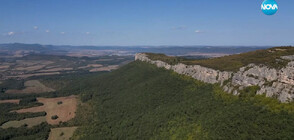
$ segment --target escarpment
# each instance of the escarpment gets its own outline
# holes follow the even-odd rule
[[[214,84],[219,83],[223,88],[225,92],[231,93],[235,95],[239,95],[241,90],[242,90],[246,87],[254,86],[258,86],[260,90],[257,90],[256,94],[264,94],[268,97],[276,98],[281,102],[285,103],[290,102],[294,100],[294,55],[288,56],[282,56],[281,59],[287,61],[288,63],[285,67],[278,69],[274,68],[270,68],[264,65],[260,65],[250,64],[246,66],[240,68],[238,72],[222,71],[213,69],[205,67],[198,65],[188,65],[180,63],[173,65],[167,63],[159,60],[153,60],[149,59],[147,54],[143,53],[139,53],[135,55],[135,60],[139,60],[153,64],[159,67],[174,71],[179,74],[182,74],[193,77],[193,78],[206,83]]]

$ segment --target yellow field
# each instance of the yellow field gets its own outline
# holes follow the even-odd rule
[[[22,90],[8,90],[4,93],[16,93],[20,94],[22,93],[26,94],[31,93],[38,93],[51,92],[55,91],[54,89],[46,87],[46,86],[41,83],[37,80],[29,80],[31,81],[26,81],[24,84],[26,88]]]
[[[97,68],[94,68],[88,71],[92,72],[105,71],[109,71],[117,69],[119,66],[117,65],[111,65],[109,66]]]
[[[0,100],[0,104],[3,103],[10,103],[19,104],[20,100],[19,99],[16,99],[12,100]]]
[[[6,69],[10,67],[10,65],[0,65],[0,69]]]
[[[7,78],[26,78],[34,76],[40,76],[53,75],[57,75],[61,73],[59,72],[49,72],[45,73],[40,73],[28,74],[24,74],[13,76],[7,76]]]
[[[42,106],[35,107],[24,109],[14,111],[18,113],[35,112],[41,112],[45,111],[47,113],[46,117],[46,121],[50,124],[59,124],[59,122],[66,122],[70,120],[75,117],[75,113],[77,106],[77,101],[76,96],[67,96],[69,97],[50,98],[37,98],[38,102],[45,104]],[[55,115],[59,116],[58,117],[58,118],[54,120],[50,118]],[[62,104],[58,104],[58,102],[62,102]]]
[[[55,63],[51,61],[39,60],[18,60],[15,62],[19,65],[16,66],[31,66],[39,64],[46,65],[48,65],[53,63]]]
[[[24,71],[33,71],[41,69],[45,67],[47,65],[34,65],[36,66],[23,67],[19,67],[15,68],[15,70]]]
[[[66,71],[73,70],[73,68],[51,68],[53,69],[40,70],[40,72],[51,72],[62,71]]]
[[[17,121],[10,121],[5,123],[0,127],[4,129],[12,127],[15,127],[16,128],[21,126],[25,124],[27,124],[27,127],[32,127],[36,125],[41,124],[41,123],[46,121],[46,117],[44,116],[40,116],[42,117],[28,118],[23,120]]]

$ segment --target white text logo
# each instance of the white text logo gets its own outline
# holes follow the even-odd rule
[[[278,9],[278,8],[277,4],[272,4],[274,5],[270,4],[265,4],[261,5],[262,10],[274,10]]]

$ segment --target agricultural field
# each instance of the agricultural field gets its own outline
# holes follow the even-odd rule
[[[8,89],[10,90],[5,91],[5,93],[10,94],[16,93],[17,94],[22,94],[37,93],[53,92],[55,91],[55,90],[51,88],[47,87],[37,80],[29,80],[24,83],[25,88],[20,90],[12,89]]]
[[[9,79],[24,79],[32,77],[55,75],[70,73],[93,72],[93,68],[101,68],[95,71],[109,71],[115,69],[117,69],[119,65],[125,64],[133,60],[133,56],[111,56],[89,57],[73,57],[69,56],[51,55],[42,55],[32,54],[27,56],[19,57],[14,57],[4,58],[0,59],[0,79],[1,81]]]
[[[126,64],[130,62],[134,59],[133,56],[115,56],[83,57],[76,57],[57,55],[49,55],[32,54],[21,57],[4,57],[0,59],[0,97],[2,93],[9,94],[36,94],[50,92],[56,92],[57,89],[47,86],[48,82],[43,80],[48,78],[57,76],[62,77],[65,75],[81,75],[90,73],[109,72],[113,70],[117,69],[121,66]],[[54,82],[53,87],[57,86]]]
[[[77,101],[76,96],[68,96],[68,97],[48,98],[37,98],[37,101],[43,104],[42,106],[33,107],[31,108],[27,108],[13,111],[11,112],[24,113],[32,113],[41,112],[45,111],[47,115],[46,116],[46,120],[48,124],[52,124],[53,125],[58,124],[61,122],[66,122],[70,120],[75,117],[75,114],[77,106]],[[53,116],[57,116],[56,118],[52,118]]]
[[[1,119],[7,119],[0,121],[0,139],[7,139],[7,137],[12,137],[19,136],[17,134],[11,132],[19,132],[20,135],[26,135],[23,133],[31,132],[41,132],[45,135],[42,135],[44,139],[57,139],[69,139],[77,128],[72,126],[68,127],[66,122],[71,121],[76,115],[77,108],[78,102],[77,96],[73,95],[71,96],[52,98],[48,98],[40,97],[35,99],[37,100],[32,100],[32,98],[17,100],[18,99],[10,100],[1,100],[0,108],[2,109],[0,113]],[[38,133],[36,133],[31,136],[37,137]],[[49,132],[47,128],[52,128]],[[65,128],[58,128],[62,126]],[[48,135],[50,131],[50,136]],[[6,118],[10,116],[10,118]]]
[[[25,125],[28,127],[32,127],[42,123],[43,122],[47,121],[46,120],[46,117],[42,116],[40,117],[28,118],[18,121],[10,121],[5,123],[0,127],[6,129],[12,127],[17,128],[22,126]]]
[[[45,112],[46,116],[40,116],[27,118],[18,120],[14,120],[8,121],[1,125],[1,128],[5,129],[8,128],[13,127],[17,128],[25,125],[27,127],[32,127],[40,124],[43,122],[47,122],[47,123],[52,125],[56,125],[63,122],[66,122],[74,118],[76,113],[77,105],[77,96],[67,96],[69,97],[48,98],[37,98],[37,102],[42,103],[42,105],[40,106],[36,106],[28,108],[18,109],[20,110],[13,110],[9,112],[12,113],[16,113],[20,114],[31,113],[40,113]],[[4,100],[3,103],[13,103],[17,101],[18,100]],[[19,105],[19,100],[18,103]]]
[[[61,55],[48,55],[31,54],[27,55],[23,55],[4,57],[0,57],[0,139],[69,139],[78,127],[76,116],[77,109],[80,104],[80,98],[81,90],[76,90],[73,86],[81,88],[75,83],[82,77],[91,77],[112,71],[128,63],[133,60],[133,56],[97,56],[90,57],[84,56],[76,57]]]
[[[94,68],[88,71],[93,72],[105,71],[109,71],[117,69],[119,66],[117,65],[110,65],[108,66],[96,68]]]
[[[19,104],[20,100],[18,99],[14,99],[10,100],[0,100],[0,104],[9,103],[15,104]]]

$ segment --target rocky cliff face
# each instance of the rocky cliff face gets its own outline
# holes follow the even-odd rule
[[[253,64],[243,67],[236,73],[225,71],[221,71],[208,68],[198,65],[186,65],[180,63],[176,65],[170,65],[162,61],[149,59],[147,55],[143,53],[137,53],[134,60],[138,60],[154,64],[158,67],[160,67],[177,72],[177,73],[187,75],[206,83],[212,83],[210,84],[220,83],[224,90],[235,95],[239,95],[240,90],[250,86],[258,86],[261,88],[255,94],[264,94],[268,97],[273,97],[284,103],[293,101],[294,97],[294,56],[284,56],[280,58],[289,61],[288,65],[282,69],[278,69],[269,68],[265,66],[258,66]]]

